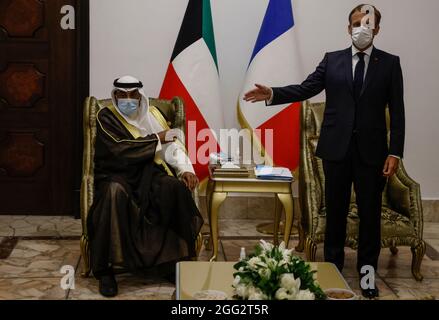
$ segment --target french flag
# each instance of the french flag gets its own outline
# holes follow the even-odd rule
[[[243,100],[244,94],[254,88],[255,84],[261,84],[273,87],[279,87],[302,82],[302,70],[295,33],[295,27],[292,4],[292,0],[270,0],[248,68],[245,83],[238,104],[238,118],[242,127],[252,130],[260,129],[261,135],[254,135],[255,140],[259,143],[262,149],[268,151],[265,157],[268,164],[285,167],[296,170],[299,164],[300,113],[300,103],[272,107],[266,106],[264,102],[256,103],[250,103]],[[273,129],[273,146],[269,147],[266,143],[264,131]]]

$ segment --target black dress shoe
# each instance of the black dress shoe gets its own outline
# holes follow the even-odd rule
[[[117,283],[115,277],[113,273],[110,273],[103,275],[100,277],[99,284],[99,292],[105,297],[115,297],[118,293],[118,288]]]
[[[368,299],[375,299],[379,297],[379,290],[376,286],[375,289],[363,289],[361,290],[363,297],[367,298]]]

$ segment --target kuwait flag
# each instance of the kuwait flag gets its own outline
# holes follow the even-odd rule
[[[297,44],[295,37],[293,12],[291,0],[270,0],[251,59],[247,72],[244,88],[238,103],[238,117],[242,127],[253,130],[261,128],[262,136],[255,134],[255,140],[260,143],[262,148],[267,151],[266,158],[272,164],[296,170],[299,163],[300,108],[300,103],[271,107],[267,107],[264,102],[252,104],[243,100],[244,94],[254,88],[256,83],[274,87],[283,86],[301,82],[302,74]],[[273,147],[267,147],[264,132],[267,128],[273,130]]]
[[[224,127],[222,110],[220,101],[219,86],[219,76],[210,0],[189,0],[184,18],[160,94],[162,99],[170,99],[175,96],[181,97],[184,101],[186,109],[187,123],[192,125],[187,127],[186,145],[188,146],[189,155],[197,175],[201,181],[208,176],[208,162],[209,152],[217,152],[219,148],[215,133],[219,135],[219,130]],[[196,133],[204,132],[197,137],[190,136],[193,129],[193,124],[196,124]],[[203,158],[197,157],[196,152],[200,153]]]

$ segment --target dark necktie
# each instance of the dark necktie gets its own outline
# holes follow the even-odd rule
[[[365,63],[364,56],[365,58],[365,53],[359,52],[357,55],[359,59],[355,69],[354,84],[354,90],[355,98],[358,102],[363,87],[365,68]]]

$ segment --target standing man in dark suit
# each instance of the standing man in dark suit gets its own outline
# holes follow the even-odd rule
[[[373,39],[380,31],[381,14],[374,6],[360,5],[353,9],[349,16],[349,33],[352,37],[353,45],[347,49],[326,54],[323,60],[314,72],[301,84],[278,88],[269,88],[261,85],[246,94],[244,99],[251,102],[266,101],[268,105],[277,105],[306,100],[326,90],[326,108],[316,155],[323,160],[325,176],[327,223],[324,248],[325,261],[335,263],[341,271],[344,264],[344,249],[346,234],[347,215],[349,210],[352,182],[355,190],[360,221],[357,269],[360,274],[363,267],[370,266],[377,270],[381,237],[381,217],[382,195],[386,179],[395,174],[400,160],[403,156],[405,133],[405,120],[403,94],[403,78],[399,57],[390,54],[373,47]],[[365,297],[374,298],[379,295],[378,289],[373,286],[361,290]],[[390,133],[390,147],[387,142],[386,111],[388,105],[391,120]]]

